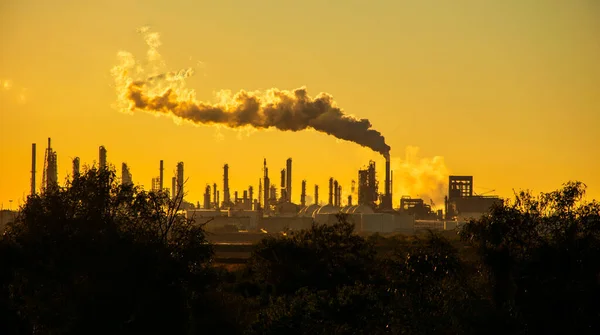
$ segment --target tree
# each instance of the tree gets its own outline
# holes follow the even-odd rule
[[[494,207],[489,215],[466,224],[461,232],[462,238],[476,247],[489,273],[497,307],[512,316],[520,331],[539,333],[590,333],[600,331],[600,262],[600,204],[594,201],[584,203],[585,185],[579,182],[570,182],[563,185],[562,189],[537,196],[525,191],[515,194],[515,200]]]
[[[249,263],[254,279],[258,282],[267,284],[275,295],[290,294],[303,287],[319,290],[333,290],[342,285],[351,285],[358,281],[366,281],[372,275],[373,271],[375,252],[373,246],[362,238],[354,234],[354,225],[348,222],[345,216],[340,214],[338,223],[331,225],[323,225],[313,224],[310,229],[297,232],[288,236],[266,238],[259,242],[252,254]]]
[[[56,334],[131,333],[186,333],[189,323],[191,301],[197,300],[211,282],[209,267],[213,249],[206,241],[202,227],[178,213],[179,202],[171,201],[164,193],[146,192],[134,186],[118,184],[113,170],[90,168],[62,188],[53,188],[41,195],[30,196],[22,208],[14,224],[9,227],[2,242],[7,246],[1,255],[10,257],[12,276],[5,281],[11,309],[21,316],[30,333]]]

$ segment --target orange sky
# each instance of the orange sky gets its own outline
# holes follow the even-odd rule
[[[206,183],[222,183],[222,164],[229,163],[232,191],[258,185],[264,156],[268,161],[272,180],[279,181],[279,172],[288,157],[294,158],[294,200],[298,202],[301,178],[307,178],[311,196],[315,182],[321,186],[320,200],[326,199],[326,181],[331,175],[339,179],[346,195],[359,168],[374,158],[381,172],[383,158],[367,149],[314,131],[291,133],[264,131],[249,133],[206,126],[178,125],[168,118],[143,113],[125,114],[112,107],[118,101],[110,69],[118,64],[117,51],[127,50],[144,63],[147,47],[136,29],[145,25],[160,33],[160,52],[169,70],[193,67],[196,74],[186,80],[187,88],[195,90],[197,100],[216,102],[215,91],[264,90],[274,87],[288,91],[305,85],[311,97],[327,91],[346,113],[370,120],[392,148],[395,204],[401,195],[432,196],[437,203],[443,195],[437,190],[448,174],[474,175],[475,191],[509,196],[513,189],[528,188],[537,192],[554,190],[567,180],[580,180],[588,185],[588,198],[600,198],[600,21],[600,2],[593,0],[528,0],[302,1],[103,1],[94,6],[84,1],[0,1],[0,204],[6,209],[13,198],[12,208],[29,192],[31,142],[38,143],[38,186],[41,182],[43,151],[48,136],[58,153],[59,180],[64,180],[71,169],[71,159],[78,155],[85,164],[97,160],[98,145],[107,147],[109,161],[120,169],[121,161],[129,163],[134,181],[149,188],[151,178],[158,175],[158,160],[164,159],[169,179],[177,161],[185,161],[189,201],[199,201]]]

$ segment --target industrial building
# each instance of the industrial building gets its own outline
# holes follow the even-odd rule
[[[403,196],[395,206],[392,197],[393,184],[389,158],[385,159],[384,186],[380,194],[375,161],[369,161],[366,167],[358,170],[358,182],[351,180],[351,191],[346,200],[342,200],[342,182],[333,177],[328,180],[327,203],[321,203],[319,196],[319,185],[314,184],[313,204],[307,205],[307,180],[302,180],[299,198],[294,198],[292,173],[293,161],[289,157],[280,171],[280,183],[271,182],[266,157],[263,161],[263,176],[258,181],[257,197],[253,184],[242,190],[230,190],[231,167],[226,162],[223,166],[222,190],[218,189],[217,183],[206,184],[202,200],[194,204],[185,200],[184,162],[177,162],[170,189],[164,187],[164,160],[159,160],[159,176],[152,178],[151,191],[164,193],[178,204],[188,217],[210,220],[206,229],[213,230],[226,229],[279,231],[308,228],[314,222],[328,224],[336,221],[339,214],[343,214],[356,225],[358,231],[369,232],[410,232],[421,227],[455,227],[459,222],[486,214],[493,205],[502,201],[499,197],[474,194],[473,176],[449,176],[448,187],[444,210],[436,210],[433,201]],[[58,186],[57,153],[52,149],[50,137],[45,153],[42,183],[42,192],[50,187]],[[31,194],[36,193],[36,144],[32,143]],[[133,185],[131,170],[126,162],[121,165],[121,184]],[[107,149],[103,146],[99,146],[99,169],[107,168]],[[73,161],[73,179],[80,175],[80,161],[77,156]],[[353,194],[357,195],[355,204]]]

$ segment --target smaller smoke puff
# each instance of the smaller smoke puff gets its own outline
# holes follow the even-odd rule
[[[188,69],[175,72],[156,73],[164,64],[157,48],[161,45],[158,33],[150,33],[146,27],[139,30],[143,35],[149,48],[147,56],[151,73],[139,66],[131,54],[124,52],[119,53],[121,64],[112,69],[121,105],[130,113],[138,110],[169,115],[198,124],[221,125],[233,128],[251,127],[257,129],[274,128],[283,131],[297,131],[312,129],[331,135],[339,139],[353,142],[369,148],[383,155],[388,159],[390,149],[381,133],[375,130],[368,119],[359,119],[344,113],[336,104],[331,95],[322,92],[313,98],[304,87],[289,91],[273,88],[263,93],[242,91],[232,94],[226,91],[219,92],[220,102],[216,103],[200,102],[196,101],[194,91],[185,88],[184,80],[193,74],[193,69]],[[131,75],[135,68],[142,79],[133,79]]]
[[[449,172],[445,164],[444,158],[440,156],[436,156],[432,158],[423,158],[419,157],[419,147],[408,146],[406,149],[405,159],[391,157],[391,168],[393,171],[393,188],[392,193],[397,202],[403,195],[422,198],[427,201],[433,200],[439,210],[444,202],[444,195],[446,191]]]

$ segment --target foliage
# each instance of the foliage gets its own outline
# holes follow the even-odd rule
[[[550,333],[587,333],[600,330],[600,308],[598,304],[600,297],[600,243],[600,204],[596,202],[582,202],[586,186],[578,182],[568,182],[562,189],[535,197],[528,192],[519,192],[512,203],[507,203],[494,207],[490,215],[478,221],[469,222],[461,232],[462,238],[476,246],[489,273],[497,307],[512,315],[521,332]]]
[[[119,185],[113,170],[91,168],[62,188],[53,188],[41,195],[29,197],[15,221],[0,240],[0,334],[139,334],[188,334],[211,333],[238,334],[443,334],[598,333],[600,312],[600,203],[584,201],[585,184],[569,183],[555,192],[534,196],[527,192],[516,194],[514,201],[495,206],[489,215],[464,225],[459,236],[429,232],[424,236],[359,236],[343,214],[334,225],[314,225],[309,229],[277,237],[267,237],[256,245],[247,264],[234,271],[214,267],[212,247],[206,240],[203,224],[193,222],[180,213],[181,197],[174,202],[165,193],[144,191],[136,187]]]
[[[362,238],[354,234],[354,225],[349,223],[344,216],[339,216],[339,222],[332,225],[320,225],[314,224],[310,229],[301,231],[293,235],[280,237],[268,237],[259,242],[252,254],[249,264],[255,280],[269,286],[276,295],[292,293],[303,287],[307,287],[319,290],[333,290],[343,285],[352,285],[356,281],[367,281],[373,272],[375,253],[373,246]]]
[[[12,275],[4,281],[10,305],[29,327],[31,332],[44,334],[157,332],[184,333],[187,326],[187,302],[207,284],[212,249],[206,242],[203,229],[177,213],[178,203],[171,201],[165,194],[142,191],[135,187],[119,185],[112,170],[91,168],[67,184],[66,188],[52,188],[43,194],[29,197],[14,224],[6,231],[3,242],[10,250],[11,264]]]

